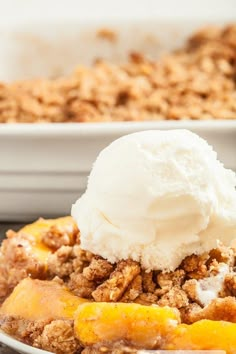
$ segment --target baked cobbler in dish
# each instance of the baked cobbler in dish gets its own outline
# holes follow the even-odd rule
[[[212,26],[202,29],[195,33],[176,51],[171,52],[158,59],[150,59],[143,53],[130,53],[130,60],[122,64],[116,64],[110,61],[98,60],[91,67],[80,66],[70,75],[54,79],[45,78],[9,83],[0,83],[0,123],[35,123],[48,122],[53,123],[88,122],[146,121],[191,119],[195,120],[216,119],[236,119],[235,89],[236,61],[236,23],[221,28]]]

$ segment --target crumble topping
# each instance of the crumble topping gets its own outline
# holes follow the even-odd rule
[[[75,338],[73,328],[73,321],[62,319],[64,320],[42,320],[32,321],[19,318],[15,318],[10,316],[2,318],[0,315],[0,321],[1,329],[11,335],[23,341],[27,344],[39,348],[59,354],[70,353],[78,353],[82,349],[77,339]]]
[[[91,261],[91,262],[87,268],[86,266],[83,270],[83,274],[88,280],[93,281],[97,279],[98,280],[102,280],[107,279],[113,270],[113,265],[106,260],[105,260],[98,256],[94,256]]]
[[[0,304],[11,292],[14,288],[21,280],[29,275],[33,278],[41,279],[45,279],[46,275],[45,267],[35,256],[31,251],[31,245],[29,237],[21,233],[16,233],[10,229],[6,235],[7,239],[3,240],[2,245],[0,251]]]
[[[157,60],[151,60],[138,53],[131,53],[129,63],[118,65],[100,60],[96,61],[92,67],[79,67],[72,75],[53,80],[43,79],[0,84],[0,122],[8,123],[19,122],[53,122],[97,122],[120,121],[145,121],[165,119],[236,119],[236,91],[235,87],[236,61],[236,24],[221,28],[217,27],[208,27],[199,31],[189,38],[183,47]],[[99,36],[108,40],[114,40],[114,35],[105,29],[98,32]]]
[[[157,302],[159,306],[169,306],[174,307],[179,309],[182,308],[186,307],[189,303],[188,297],[186,293],[180,288],[176,286],[176,287],[171,288],[168,292],[163,295],[158,302]]]
[[[226,274],[224,281],[224,286],[225,284],[224,290],[226,295],[236,297],[236,274],[234,273],[230,273],[232,274]]]
[[[123,294],[130,284],[134,279],[140,272],[140,267],[137,262],[130,260],[122,261],[118,262],[116,268],[110,275],[109,279],[101,284],[93,291],[92,296],[95,301],[99,302],[103,301],[108,302],[114,301],[113,302],[119,301]]]
[[[52,225],[49,229],[48,231],[43,232],[42,236],[42,240],[44,244],[53,250],[57,250],[62,246],[70,246],[74,245],[78,236],[78,231],[77,229],[72,227],[68,227],[68,230],[57,225]]]
[[[227,321],[236,323],[236,302],[235,297],[227,297],[223,298],[218,298],[211,301],[207,306],[202,308],[198,305],[196,303],[192,303],[187,307],[183,309],[181,314],[182,316],[182,321],[186,323],[193,323],[203,319],[207,319],[217,321]]]
[[[142,269],[138,262],[130,260],[123,260],[113,264],[102,258],[80,248],[79,233],[72,228],[69,236],[67,229],[58,231],[55,225],[49,228],[48,236],[42,235],[42,244],[51,245],[51,252],[48,257],[47,264],[47,269],[41,272],[40,263],[35,257],[33,250],[27,252],[29,239],[22,232],[16,233],[10,230],[7,234],[7,238],[3,241],[0,253],[0,264],[1,270],[0,287],[3,300],[20,280],[28,276],[40,279],[55,279],[66,284],[76,295],[97,301],[114,302],[118,301],[147,303],[180,308],[185,307],[194,302],[204,308],[213,298],[206,302],[201,301],[200,290],[216,290],[215,297],[234,297],[236,292],[236,273],[234,273],[235,259],[235,249],[219,245],[218,249],[212,250],[209,254],[199,255],[192,255],[185,258],[179,268],[169,273],[158,271],[148,272]]]
[[[59,354],[70,353],[79,353],[82,348],[81,347],[78,340],[74,337],[73,321],[55,320],[45,326],[41,334],[36,337],[33,342],[33,346],[40,348],[45,348],[43,349],[55,353]]]

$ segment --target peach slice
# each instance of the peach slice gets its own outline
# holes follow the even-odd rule
[[[151,349],[159,346],[160,339],[166,336],[169,331],[179,323],[179,315],[178,311],[167,307],[147,306],[131,303],[104,303],[91,303],[81,304],[75,314],[75,332],[77,337],[82,344],[86,346],[109,341],[113,342],[121,340],[127,341],[133,345],[147,349]]]
[[[5,300],[0,309],[0,315],[15,316],[30,320],[55,319],[73,319],[73,316],[79,305],[87,301],[89,301],[74,295],[64,286],[54,281],[49,281],[33,280],[30,278],[24,278],[15,288],[9,297]]]
[[[222,321],[202,320],[190,325],[181,324],[173,330],[171,332],[164,349],[173,350],[224,350],[228,354],[232,354],[236,352],[236,324],[228,322]]]

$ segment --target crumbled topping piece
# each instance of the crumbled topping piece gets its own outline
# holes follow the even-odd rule
[[[193,254],[193,255],[186,257],[183,261],[180,267],[182,269],[186,272],[187,277],[195,279],[200,279],[208,276],[209,274],[207,264],[208,258],[209,260],[209,256],[208,254],[198,255]]]
[[[181,316],[181,322],[184,323],[190,324],[192,319],[193,314],[197,313],[202,310],[202,307],[195,302],[191,302],[185,307],[181,307],[183,308],[179,309]]]
[[[233,248],[227,247],[221,244],[220,244],[217,249],[214,249],[209,252],[210,259],[212,260],[216,260],[218,264],[219,263],[225,263],[229,265],[231,268],[234,264],[235,260],[235,256]]]
[[[188,297],[184,291],[178,287],[175,287],[174,285],[174,287],[170,289],[167,293],[163,295],[161,299],[158,301],[158,305],[163,306],[167,306],[174,307],[179,309],[183,307],[186,307],[189,303]]]
[[[30,345],[59,354],[74,354],[80,352],[82,348],[80,346],[79,342],[75,337],[73,325],[73,321],[62,319],[64,320],[42,320],[32,321],[23,319],[16,317],[11,316],[7,317],[0,316],[0,321],[1,329],[5,332]]]
[[[88,266],[92,260],[94,256],[93,254],[88,251],[82,250],[80,246],[79,245],[75,245],[73,248],[72,254],[73,256],[73,262],[72,260],[73,265],[73,269],[77,272],[82,272],[84,268]]]
[[[2,330],[8,334],[15,337],[20,340],[22,340],[27,344],[32,345],[34,340],[38,335],[42,333],[44,327],[49,323],[50,323],[50,318],[49,320],[45,320],[31,321],[17,317],[0,315],[0,324],[1,330]]]
[[[93,257],[95,258],[92,258],[91,262],[87,268],[86,266],[83,270],[83,274],[88,280],[93,281],[100,281],[105,279],[108,278],[113,270],[113,265],[107,261],[97,256]]]
[[[99,286],[97,288],[92,294],[95,301],[107,301],[105,302],[117,301],[121,298],[125,291],[133,280],[140,272],[140,267],[137,262],[130,260],[122,261],[118,262],[115,270],[111,273],[110,278],[103,283]]]
[[[142,274],[142,280],[143,290],[144,292],[148,292],[152,293],[154,292],[157,285],[153,280],[153,276],[154,276],[153,272],[149,272],[143,271]]]
[[[0,249],[0,304],[5,298],[14,288],[21,280],[30,275],[32,278],[45,279],[46,277],[46,270],[43,263],[37,259],[33,252],[31,245],[31,241],[28,235],[27,236],[20,232],[16,233],[11,230],[7,232],[7,239],[4,240]]]
[[[224,283],[224,291],[227,297],[228,296],[232,296],[236,297],[236,273],[230,273],[225,276]]]
[[[177,269],[177,270],[172,272],[166,273],[160,272],[157,276],[157,282],[159,286],[163,289],[170,289],[175,286],[179,287],[183,284],[185,276],[185,271],[182,269]]]
[[[130,284],[122,297],[120,301],[123,302],[132,302],[143,292],[142,285],[142,277],[141,275],[137,275]]]
[[[188,323],[192,323],[203,319],[207,319],[217,321],[227,321],[236,323],[236,301],[235,297],[226,297],[224,298],[218,298],[213,300],[205,307],[201,309],[197,308],[197,307],[190,309],[188,315],[184,320]]]
[[[63,320],[55,320],[45,326],[41,334],[35,338],[33,342],[33,346],[55,353],[60,354],[66,354],[64,353],[71,354],[78,353],[81,349],[79,342],[75,337],[73,326],[73,321]]]
[[[49,274],[56,276],[54,275],[56,275],[61,278],[65,278],[65,277],[70,275],[73,271],[72,257],[73,257],[72,253],[73,251],[72,247],[68,246],[62,246],[54,253],[49,256],[48,261],[48,268]]]
[[[73,247],[69,246],[61,246],[56,252],[49,255],[48,260],[48,273],[50,277],[57,276],[63,279],[71,275],[74,271],[78,273],[83,271],[84,268],[89,265],[90,261],[92,260],[92,256],[90,252],[87,252],[81,249],[79,245],[74,245]]]
[[[156,294],[150,293],[141,293],[135,301],[137,303],[144,305],[148,305],[157,304],[158,298]]]
[[[72,292],[76,295],[80,297],[91,299],[92,297],[93,292],[96,288],[96,283],[87,279],[82,273],[73,272],[70,276],[70,278],[68,282],[68,286]]]
[[[78,229],[73,229],[71,224],[67,226],[71,228],[67,230],[64,226],[63,228],[56,225],[52,225],[49,230],[43,233],[42,238],[42,242],[50,248],[54,250],[58,249],[62,246],[73,246],[78,238]]]

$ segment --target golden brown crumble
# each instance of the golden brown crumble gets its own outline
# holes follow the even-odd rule
[[[6,235],[7,237],[2,243],[0,250],[0,304],[5,298],[14,288],[21,280],[29,275],[33,278],[44,279],[47,277],[44,265],[38,260],[36,258],[33,253],[29,251],[30,247],[30,241],[28,237],[22,233],[16,233],[10,229]]]
[[[50,255],[48,259],[48,271],[51,276],[57,276],[63,279],[66,277],[70,277],[69,276],[73,271],[73,261],[72,263],[73,257],[73,248],[69,246],[64,246],[63,244],[63,246],[59,248],[56,252]]]
[[[86,266],[83,270],[83,274],[85,277],[86,278],[91,281],[98,280],[103,280],[109,277],[109,276],[113,270],[113,265],[106,260],[102,259],[101,257],[95,256],[94,256],[91,261],[91,262],[87,268]]]
[[[58,249],[62,246],[70,246],[74,245],[78,236],[78,230],[72,229],[70,229],[66,230],[65,228],[61,228],[57,225],[52,225],[49,229],[48,231],[44,232],[42,236],[43,242],[45,245],[54,250]]]
[[[223,298],[219,298],[212,300],[210,304],[203,308],[198,308],[200,307],[196,306],[193,307],[193,303],[192,308],[188,308],[188,314],[186,314],[184,319],[186,323],[192,323],[203,319],[207,319],[216,321],[220,321],[220,320],[232,322],[236,323],[236,302],[235,297],[227,297]]]
[[[118,262],[116,267],[114,271],[110,274],[110,278],[97,287],[95,291],[93,291],[92,296],[95,301],[115,302],[120,300],[125,291],[134,279],[140,272],[140,267],[137,262],[130,260],[122,261]]]
[[[209,269],[208,264],[207,262],[209,258],[209,254],[204,254],[200,256],[196,255],[192,255],[187,257],[183,260],[181,267],[185,272],[188,278],[199,279],[209,276]]]
[[[150,305],[157,304],[158,298],[158,296],[154,293],[147,293],[149,292],[145,293],[141,292],[141,293],[135,300],[136,303],[143,305]]]
[[[29,276],[41,279],[56,279],[60,282],[64,282],[75,294],[92,300],[112,302],[117,301],[161,304],[179,308],[186,307],[192,302],[202,306],[199,302],[196,292],[197,280],[218,274],[222,261],[230,267],[229,273],[225,277],[224,286],[220,294],[220,297],[235,296],[236,290],[236,276],[233,270],[235,263],[235,250],[221,246],[208,254],[187,256],[178,269],[169,273],[157,271],[149,272],[142,270],[139,264],[131,260],[124,260],[112,265],[106,260],[81,249],[78,231],[75,238],[75,231],[72,227],[69,235],[67,229],[59,233],[57,227],[51,227],[46,235],[50,235],[49,239],[43,233],[42,242],[46,245],[51,245],[53,251],[48,255],[47,269],[42,272],[39,261],[34,260],[34,254],[26,252],[28,244],[28,240],[22,232],[16,233],[10,230],[7,234],[8,238],[3,241],[0,253],[0,286],[2,299],[11,292],[15,285],[23,278]],[[68,240],[72,240],[69,247]]]
[[[143,280],[141,275],[137,275],[129,285],[123,295],[120,301],[123,302],[132,302],[137,299],[142,292],[143,291],[142,284],[142,280]]]
[[[151,60],[140,54],[134,53],[130,55],[130,61],[125,64],[119,65],[108,62],[97,60],[92,67],[79,67],[71,76],[51,80],[47,79],[16,82],[8,84],[4,83],[0,84],[0,122],[35,122],[98,122],[121,121],[145,121],[167,119],[236,119],[236,87],[235,83],[236,69],[236,24],[221,28],[217,27],[209,27],[199,31],[189,38],[185,45],[177,51],[168,54],[158,60]],[[114,38],[112,34],[103,30],[100,35],[109,39]]]
[[[74,336],[73,321],[62,319],[64,320],[42,320],[32,321],[19,318],[9,317],[4,317],[0,315],[0,321],[1,329],[11,335],[23,341],[27,344],[50,351],[54,353],[60,354],[69,353],[71,354],[80,352],[81,348],[78,341]]]
[[[23,341],[27,344],[32,345],[35,339],[42,333],[44,328],[47,324],[51,322],[51,320],[45,320],[31,321],[20,318],[16,316],[17,317],[11,316],[6,316],[0,315],[0,323],[1,329],[10,335],[11,335],[22,340]]]
[[[146,293],[147,292],[153,293],[154,292],[156,288],[156,284],[153,279],[154,274],[155,273],[151,271],[151,272],[142,271],[142,281],[143,289]]]
[[[96,288],[96,283],[93,281],[89,281],[82,273],[75,271],[70,275],[69,283],[68,281],[68,286],[70,289],[75,295],[89,299],[92,299],[92,294],[93,292]]]
[[[157,275],[157,277],[156,281],[160,288],[169,290],[174,286],[181,287],[183,283],[186,276],[186,274],[184,270],[182,269],[176,269],[178,270],[169,273],[165,273],[161,272]]]
[[[80,352],[81,347],[77,339],[75,338],[74,333],[73,322],[71,321],[59,320],[55,320],[45,326],[41,334],[36,337],[33,342],[33,346],[40,348],[43,348],[48,351],[59,354],[70,353],[72,354]]]
[[[174,307],[179,309],[182,308],[186,307],[189,303],[189,300],[187,295],[185,291],[180,288],[176,286],[176,287],[171,288],[168,292],[164,294],[158,302],[158,305],[161,306],[169,306]]]
[[[62,245],[57,251],[49,255],[48,260],[48,273],[52,276],[58,275],[57,276],[63,279],[67,277],[75,270],[81,273],[84,267],[88,266],[92,258],[91,253],[81,250],[79,244],[75,244],[73,247],[67,246]]]

